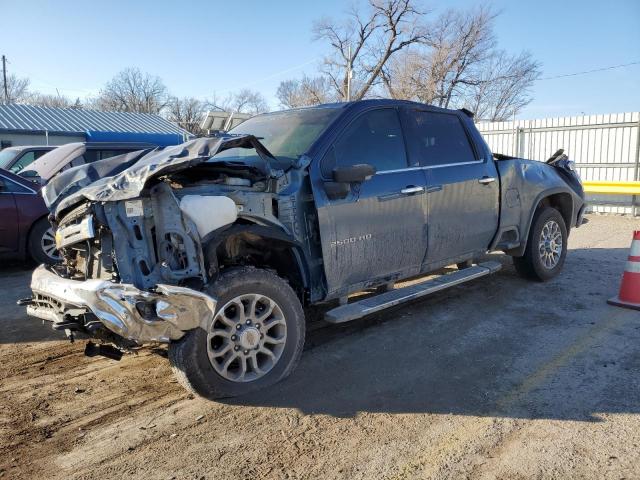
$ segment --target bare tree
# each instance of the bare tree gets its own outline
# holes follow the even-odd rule
[[[30,95],[27,100],[29,104],[37,106],[52,108],[70,108],[81,109],[82,105],[79,99],[73,100],[65,96],[58,94],[55,95],[51,94],[46,94],[35,92]]]
[[[393,59],[384,70],[382,77],[388,92],[393,98],[411,99],[443,107],[456,108],[464,106],[477,113],[482,118],[505,118],[522,109],[530,100],[528,91],[539,74],[539,65],[527,52],[512,57],[497,49],[493,31],[493,21],[497,14],[486,6],[467,11],[447,11],[429,26],[429,33],[425,41],[415,48],[405,52]]]
[[[93,107],[101,110],[158,114],[167,105],[169,98],[167,88],[159,77],[142,72],[139,68],[127,68],[119,73],[105,85],[93,103]]]
[[[7,98],[5,98],[5,89],[4,80],[0,74],[0,98],[3,103],[23,103],[30,96],[29,89],[30,82],[28,78],[19,77],[14,74],[9,74],[7,77]]]
[[[182,98],[172,97],[168,103],[166,111],[166,118],[170,121],[175,123],[182,128],[194,134],[198,135],[202,133],[200,126],[204,115],[206,112],[207,108],[205,103],[193,97],[186,97]]]
[[[269,112],[269,106],[265,98],[260,92],[251,90],[246,88],[234,93],[230,93],[227,97],[221,98],[214,93],[213,98],[207,102],[208,107],[213,109],[236,113],[245,113],[255,115],[261,113]]]
[[[465,107],[475,112],[478,118],[491,121],[504,121],[511,118],[531,102],[530,89],[534,82],[540,75],[540,64],[533,59],[530,53],[524,52],[518,55],[510,55],[503,51],[498,51],[487,64],[480,77],[481,81],[476,85],[472,86],[465,96],[464,103]]]
[[[491,25],[496,15],[489,8],[481,7],[475,10],[467,12],[448,10],[429,26],[429,34],[420,49],[406,54],[403,59],[398,59],[383,76],[386,86],[393,96],[397,96],[400,91],[404,96],[408,92],[413,92],[413,96],[422,101],[444,107],[448,107],[452,101],[458,97],[465,88],[477,85],[480,81],[480,75],[483,65],[491,57],[495,42]]]
[[[234,94],[231,104],[232,111],[241,113],[256,114],[263,113],[269,111],[269,107],[267,101],[261,93],[247,89],[243,89]]]
[[[332,88],[330,80],[326,77],[320,76],[311,78],[304,75],[300,80],[295,79],[291,80],[282,81],[278,87],[276,95],[282,106],[286,108],[294,108],[331,102],[336,100],[336,95]]]
[[[315,39],[327,41],[331,49],[331,54],[324,59],[323,71],[329,78],[337,94],[346,100],[350,65],[353,72],[351,99],[358,100],[366,96],[374,85],[379,83],[383,69],[393,55],[411,45],[425,40],[425,31],[419,22],[423,14],[414,5],[416,0],[368,0],[368,11],[363,14],[354,8],[349,13],[349,17],[346,23],[340,23],[327,19],[317,22],[314,27]]]

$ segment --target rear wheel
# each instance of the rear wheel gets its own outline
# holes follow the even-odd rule
[[[243,267],[224,273],[209,290],[209,294],[217,300],[216,313],[210,325],[187,332],[183,338],[169,345],[169,357],[178,380],[188,389],[209,399],[237,396],[274,384],[290,374],[298,362],[303,348],[305,333],[305,321],[301,305],[294,291],[284,280],[271,272],[250,267]]]
[[[28,250],[31,257],[38,263],[53,264],[59,262],[61,258],[56,248],[55,238],[55,234],[50,224],[46,218],[42,218],[34,224],[28,239]]]
[[[514,265],[518,273],[525,278],[541,281],[547,281],[558,275],[563,267],[567,251],[568,234],[564,220],[559,211],[551,207],[544,207],[535,216],[529,235],[524,255],[520,257],[513,257]]]

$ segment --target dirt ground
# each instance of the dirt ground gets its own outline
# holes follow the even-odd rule
[[[491,478],[640,478],[640,312],[607,306],[606,299],[617,292],[633,229],[640,228],[638,219],[590,215],[590,223],[573,232],[564,273],[547,284],[529,283],[517,277],[508,256],[490,255],[505,265],[498,274],[463,285],[401,308],[343,326],[312,322],[301,364],[291,378],[269,390],[231,401],[214,403],[190,396],[175,383],[166,359],[150,350],[115,361],[83,356],[84,341],[69,344],[47,326],[27,317],[14,300],[28,295],[29,269],[23,266],[3,267],[0,276],[3,292],[0,302],[0,476],[7,478],[85,479],[102,478],[190,479],[317,478],[330,479]]]

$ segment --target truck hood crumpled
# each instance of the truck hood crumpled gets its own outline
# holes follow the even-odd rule
[[[86,199],[93,201],[108,202],[130,199],[139,196],[149,180],[155,177],[184,170],[205,162],[218,153],[231,148],[254,148],[262,161],[258,166],[254,161],[248,166],[260,169],[265,176],[270,176],[272,172],[270,164],[275,158],[254,135],[229,135],[228,136],[199,138],[176,146],[133,152],[72,168],[55,176],[42,190],[42,195],[50,211],[62,209]]]

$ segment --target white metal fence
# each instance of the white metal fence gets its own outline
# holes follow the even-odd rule
[[[561,147],[576,164],[583,180],[608,181],[640,181],[640,112],[629,113],[522,120],[508,122],[478,123],[478,128],[491,148],[493,152],[544,161]],[[616,195],[589,195],[588,200],[592,211],[607,213],[635,213],[640,209],[640,199],[632,196]]]

